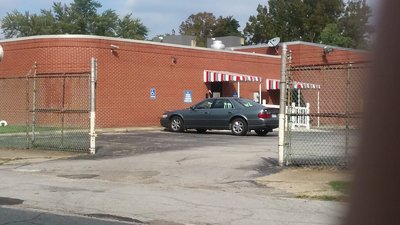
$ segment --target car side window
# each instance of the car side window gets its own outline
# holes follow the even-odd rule
[[[195,109],[210,109],[214,101],[213,99],[209,99],[207,100],[206,100],[202,102],[197,105],[196,105]]]
[[[227,99],[217,99],[212,107],[214,109],[232,109],[234,108],[232,103]]]

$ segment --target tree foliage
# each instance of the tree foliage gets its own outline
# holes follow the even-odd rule
[[[346,47],[365,48],[367,45],[366,41],[366,37],[370,30],[370,26],[368,25],[368,21],[371,16],[371,8],[367,5],[365,0],[359,1],[349,1],[345,9],[343,16],[340,18],[339,23],[340,31],[344,37],[351,37],[351,42],[348,46],[344,46]]]
[[[207,38],[213,37],[212,36],[212,32],[215,25],[216,18],[215,17],[212,13],[205,12],[201,12],[199,13],[190,15],[185,21],[181,23],[180,28],[180,34],[196,36],[196,41],[198,46],[205,47],[207,43]]]
[[[196,41],[198,46],[205,47],[207,44],[207,38],[215,37],[228,36],[241,36],[241,33],[238,29],[240,26],[238,21],[231,16],[225,17],[220,16],[217,19],[213,13],[205,12],[201,12],[199,13],[190,15],[185,21],[181,23],[180,28],[180,34],[187,35],[191,35],[196,36]]]
[[[346,3],[342,0],[269,0],[267,5],[258,5],[257,10],[257,15],[251,16],[248,21],[244,30],[244,34],[247,38],[247,42],[252,44],[265,43],[272,38],[278,36],[284,41],[294,41],[299,40],[317,43],[322,43],[355,48],[365,47],[365,28],[371,15],[370,7],[366,4],[365,0],[350,0]]]
[[[212,33],[213,37],[232,36],[240,36],[242,35],[240,31],[238,30],[240,26],[238,21],[231,16],[225,17],[220,16],[215,22],[215,25]]]
[[[63,4],[55,1],[52,6],[52,10],[43,10],[38,14],[31,14],[28,12],[22,13],[16,10],[8,13],[1,21],[1,26],[6,38],[20,37],[37,35],[56,34],[84,34],[105,36],[129,38],[134,39],[143,39],[147,36],[148,30],[139,19],[134,18],[129,14],[120,18],[113,9],[108,9],[101,13],[97,11],[103,6],[98,2],[94,0],[75,0],[69,5]]]

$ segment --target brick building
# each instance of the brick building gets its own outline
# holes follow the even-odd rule
[[[279,90],[271,87],[271,81],[279,81],[281,66],[280,49],[262,45],[231,48],[232,51],[201,48],[152,42],[94,36],[74,35],[59,35],[55,36],[39,36],[15,39],[1,40],[0,44],[4,50],[4,58],[0,63],[0,78],[25,77],[36,64],[37,73],[50,76],[54,74],[77,74],[90,72],[90,58],[97,58],[97,96],[96,103],[98,127],[158,126],[159,117],[164,111],[188,107],[205,98],[210,91],[215,95],[226,96],[240,95],[242,97],[252,99],[259,96],[268,104],[279,104]],[[366,58],[366,52],[349,49],[334,48],[332,52],[324,54],[324,45],[301,42],[288,43],[291,57],[291,65],[329,65],[360,61]],[[23,118],[26,110],[26,98],[22,97],[12,100],[12,104],[4,102],[18,92],[15,87],[7,87],[3,85],[0,100],[0,104],[8,106],[0,108],[0,116],[5,117],[12,114],[16,118]],[[46,94],[54,97],[45,97],[43,104],[50,108],[54,107],[55,102],[60,101],[60,88],[50,82],[41,86]],[[86,83],[82,81],[75,81],[65,87],[71,97],[63,99],[63,104],[73,108],[78,97],[74,96],[74,87],[85,87]],[[322,84],[322,80],[308,80],[304,77],[303,83]],[[13,123],[25,123],[23,119],[14,119]],[[21,86],[16,88],[23,89],[27,87]],[[83,97],[89,94],[84,92]],[[80,104],[86,104],[85,100]]]
[[[50,76],[54,74],[78,74],[90,71],[90,60],[93,56],[98,61],[97,80],[97,97],[96,101],[97,117],[97,126],[102,127],[121,127],[158,125],[159,116],[165,111],[187,107],[203,99],[210,90],[223,96],[232,96],[238,94],[242,97],[253,98],[254,93],[258,93],[266,78],[278,79],[280,75],[280,56],[208,49],[132,40],[92,36],[74,35],[59,35],[55,36],[41,36],[3,40],[0,43],[4,50],[4,58],[0,63],[0,78],[25,77],[36,63],[37,67],[37,73]],[[2,105],[8,105],[0,110],[0,114],[5,117],[10,114],[14,115],[14,123],[24,123],[24,113],[26,100],[23,93],[25,86],[16,87],[2,87]],[[54,97],[45,97],[43,104],[48,108],[56,107],[55,102],[60,100],[59,88],[50,82],[41,86],[44,92]],[[66,93],[73,95],[75,86],[83,86],[82,82],[74,81],[75,83],[66,86]],[[78,97],[70,97],[63,100],[65,105],[73,105]],[[230,75],[227,82],[218,82],[222,75]],[[216,73],[211,79],[206,78],[206,74],[211,71]],[[277,102],[268,96],[263,96],[267,102]],[[189,101],[185,100],[185,94],[189,91],[191,95]],[[17,91],[21,91],[21,98],[15,98]],[[12,104],[3,102],[14,97]],[[22,116],[15,117],[18,111]],[[150,92],[155,92],[153,97]]]

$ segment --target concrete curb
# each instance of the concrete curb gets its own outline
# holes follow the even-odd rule
[[[96,132],[99,133],[120,133],[127,132],[144,131],[160,131],[166,129],[163,127],[126,127],[124,128],[102,128],[96,129]]]

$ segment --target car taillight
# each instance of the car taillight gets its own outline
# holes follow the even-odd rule
[[[267,113],[269,112],[263,111],[265,112],[260,112],[258,115],[259,118],[262,119],[267,119],[272,117],[271,114]]]

